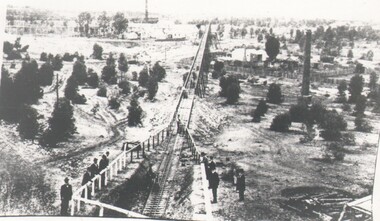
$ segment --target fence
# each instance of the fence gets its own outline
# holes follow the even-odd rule
[[[107,186],[109,181],[120,171],[127,166],[127,159],[128,153],[130,156],[130,162],[133,162],[134,156],[133,156],[135,151],[136,159],[140,159],[140,154],[144,159],[146,150],[150,151],[151,146],[154,149],[164,141],[170,134],[170,128],[171,127],[167,126],[145,140],[137,144],[133,147],[127,151],[127,143],[124,143],[122,147],[122,152],[104,169],[100,173],[94,177],[89,182],[82,186],[73,193],[73,200],[71,206],[71,215],[73,216],[75,213],[75,203],[77,207],[77,211],[79,211],[81,207],[81,202],[82,202],[96,206],[99,206],[101,209],[99,213],[99,217],[103,215],[102,208],[106,208],[117,211],[113,208],[118,208],[113,206],[101,203],[97,201],[87,200],[89,188],[90,187],[92,197],[98,191],[102,190],[102,179],[104,176],[104,185]],[[119,212],[126,214],[132,214],[133,212],[119,208],[118,207]]]

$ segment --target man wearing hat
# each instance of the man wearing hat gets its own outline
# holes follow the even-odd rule
[[[72,199],[72,187],[69,183],[69,178],[66,177],[64,180],[65,184],[64,183],[61,187],[60,193],[61,197],[61,215],[63,216],[67,216],[68,214],[69,201]]]
[[[244,201],[245,182],[244,170],[243,169],[239,169],[241,170],[238,170],[238,174],[236,187],[239,192],[239,201]]]

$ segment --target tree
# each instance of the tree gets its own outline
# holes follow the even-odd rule
[[[93,54],[92,54],[95,59],[102,60],[103,48],[99,45],[96,43],[93,46]]]
[[[148,73],[146,68],[144,68],[144,69],[140,71],[138,80],[139,84],[139,86],[143,87],[147,87],[148,82],[150,77]]]
[[[229,75],[227,76],[222,76],[219,81],[219,86],[221,87],[221,91],[219,92],[220,96],[224,97],[228,97],[228,89],[230,85],[234,84],[239,85],[239,81],[237,77],[234,75]],[[240,90],[239,91],[240,93]]]
[[[122,82],[121,80],[118,84],[119,88],[122,89],[121,93],[126,95],[130,94],[131,91],[130,84],[128,81],[124,80]]]
[[[107,88],[105,86],[101,86],[98,90],[97,92],[97,96],[102,97],[107,97]]]
[[[40,86],[44,86],[51,85],[53,81],[54,76],[54,72],[53,67],[50,63],[46,62],[47,63],[42,64],[38,72],[38,76],[39,84]]]
[[[240,87],[238,83],[233,83],[229,85],[227,89],[227,104],[233,104],[237,102],[239,97],[240,89]]]
[[[361,95],[356,99],[355,110],[355,114],[356,116],[363,115],[364,115],[364,113],[366,106],[366,97],[362,95]]]
[[[63,66],[63,62],[62,58],[58,53],[52,60],[51,58],[51,62],[54,70],[57,71],[61,70]]]
[[[77,78],[73,75],[72,75],[68,78],[67,83],[64,92],[65,93],[65,97],[70,100],[75,104],[82,104],[86,103],[87,100],[85,96],[83,95],[79,95],[78,92],[78,83]]]
[[[364,81],[363,77],[357,74],[358,75],[353,76],[350,81],[348,90],[349,90],[350,93],[349,102],[354,103],[356,103],[357,98],[361,95],[363,89]]]
[[[269,36],[265,44],[265,50],[268,56],[269,56],[269,60],[272,61],[275,59],[279,52],[280,43],[279,43],[278,39],[272,36]]]
[[[283,113],[278,115],[277,115],[273,120],[270,126],[270,130],[276,131],[279,132],[285,132],[289,131],[289,127],[291,126],[291,119],[289,113]]]
[[[347,100],[346,95],[347,85],[346,80],[345,82],[344,80],[340,82],[338,86],[338,93],[337,102],[341,103],[345,103]]]
[[[324,119],[324,117],[327,112],[327,110],[325,106],[320,103],[316,102],[312,104],[309,111],[309,117],[311,117],[307,120],[312,124],[316,124],[314,123],[321,124]]]
[[[371,92],[376,93],[377,91],[378,84],[377,83],[379,79],[379,77],[376,72],[375,73],[374,71],[370,73],[370,76],[369,87],[371,91]]]
[[[125,74],[128,70],[129,69],[127,60],[124,54],[125,53],[121,53],[118,60],[118,68],[120,72],[121,70],[121,78],[120,78],[121,80],[123,75],[124,77],[124,72]]]
[[[151,75],[157,79],[157,81],[161,81],[166,77],[166,73],[165,69],[161,66],[160,66],[159,62],[156,62],[153,67],[152,70]]]
[[[87,79],[87,83],[90,87],[97,88],[99,85],[99,78],[97,73],[91,68],[89,68],[88,71]]]
[[[117,97],[111,97],[108,101],[108,106],[112,109],[117,109],[115,110],[119,109],[120,106],[120,102]]]
[[[46,52],[42,52],[40,56],[40,61],[45,61],[45,63],[48,59],[47,54]]]
[[[344,120],[343,116],[339,114],[334,110],[332,111],[327,111],[323,114],[323,118],[319,124],[319,125],[322,129],[320,133],[323,138],[327,141],[338,141],[342,139],[342,136],[341,131],[342,131],[346,130],[347,126],[347,122]]]
[[[148,98],[152,101],[155,96],[158,90],[158,83],[156,78],[154,77],[150,77],[148,81],[148,86],[147,84],[148,92]]]
[[[115,84],[117,83],[117,79],[116,77],[117,73],[115,67],[114,60],[112,57],[112,55],[110,55],[110,56],[107,60],[107,65],[103,67],[102,71],[102,75],[101,77],[106,83],[111,84]]]
[[[36,61],[34,60],[30,60],[32,61],[24,61],[22,62],[22,66],[19,72],[18,71],[15,77],[14,82],[14,83],[16,90],[15,92],[18,103],[23,104],[29,104],[37,102],[38,99],[42,97],[41,90],[38,80],[38,65]]]
[[[355,129],[358,131],[365,132],[371,132],[373,128],[364,118],[363,115],[357,115],[354,121],[355,125]]]
[[[128,125],[131,126],[136,126],[142,123],[141,121],[142,115],[142,111],[143,111],[139,104],[137,96],[133,96],[129,106],[128,109],[129,112],[127,117],[128,119]]]
[[[269,85],[269,87],[267,95],[267,101],[268,103],[279,104],[283,102],[283,97],[281,91],[280,85],[273,83]]]
[[[54,107],[52,115],[48,120],[49,126],[42,136],[40,141],[41,145],[55,147],[58,142],[66,141],[68,139],[76,132],[75,120],[73,112],[73,108],[68,99],[64,98],[59,98]]]
[[[369,50],[366,55],[366,59],[370,61],[372,61],[374,56],[374,54],[372,50]]]
[[[98,19],[97,17],[99,27],[101,32],[102,32],[103,36],[104,35],[109,27],[109,26],[111,19],[104,10],[101,15],[99,15]]]
[[[127,30],[128,26],[128,19],[125,18],[123,13],[119,12],[118,12],[114,15],[113,20],[113,26],[115,29],[116,34],[120,34]]]
[[[30,106],[28,105],[24,105],[21,109],[19,124],[17,128],[21,138],[26,139],[30,139],[33,141],[38,133],[40,125],[39,125],[37,120],[38,114],[36,110]]]
[[[289,112],[291,119],[292,122],[296,122],[307,123],[307,118],[309,114],[308,112],[308,108],[306,103],[302,102],[295,105],[292,105],[289,110]]]
[[[88,12],[83,12],[78,15],[77,23],[79,24],[79,30],[81,34],[82,35],[89,36],[89,26],[93,19],[90,13]]]
[[[0,118],[10,122],[16,122],[18,118],[18,110],[20,105],[17,101],[16,96],[16,89],[13,81],[9,74],[8,70],[2,66],[1,76],[0,93]]]
[[[352,49],[349,49],[347,56],[348,58],[352,59],[353,57],[353,53]]]
[[[74,76],[75,77],[78,84],[79,85],[84,85],[86,83],[87,79],[87,69],[86,65],[82,62],[78,60],[74,63],[73,68],[72,76]]]

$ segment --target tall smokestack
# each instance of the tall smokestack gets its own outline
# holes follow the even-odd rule
[[[309,30],[307,30],[306,35],[305,47],[304,54],[304,66],[302,84],[302,89],[301,94],[302,96],[306,96],[310,95],[310,67],[311,49],[311,31]]]
[[[148,18],[148,0],[145,0],[145,19],[147,22]]]

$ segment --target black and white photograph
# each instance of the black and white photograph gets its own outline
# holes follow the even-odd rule
[[[270,221],[380,221],[380,68],[380,0],[106,0],[67,0],[63,1],[35,0],[5,0],[0,3],[0,37],[2,43],[0,91],[0,220],[149,220]]]

